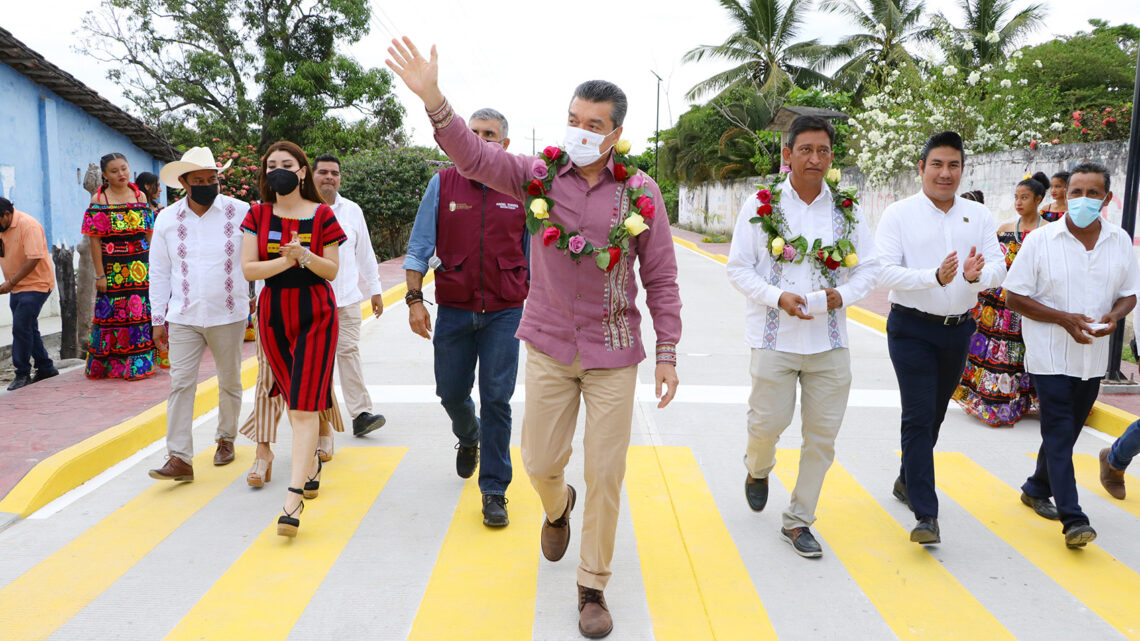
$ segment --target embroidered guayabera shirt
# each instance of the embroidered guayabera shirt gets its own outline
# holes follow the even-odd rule
[[[240,226],[250,208],[249,204],[224,195],[218,195],[209,209],[200,217],[190,210],[185,197],[163,210],[156,220],[150,251],[150,279],[149,292],[152,309],[152,325],[160,325],[169,322],[200,327],[220,326],[245,320],[249,312],[248,284],[244,277],[241,264],[242,233]]]
[[[815,314],[813,320],[804,320],[789,315],[778,308],[779,296],[786,291],[806,297],[810,293],[828,287],[813,256],[806,257],[801,263],[774,261],[770,252],[768,235],[759,224],[749,222],[756,215],[759,201],[754,195],[747,199],[738,215],[726,270],[730,283],[746,296],[746,340],[749,347],[801,354],[813,354],[848,346],[845,308],[866,296],[875,286],[877,263],[873,238],[857,205],[854,210],[857,222],[851,240],[859,261],[853,268],[841,267],[836,270],[836,289],[842,297],[843,308]],[[790,239],[800,234],[810,242],[820,238],[822,246],[833,245],[843,234],[844,216],[835,206],[832,193],[825,182],[820,194],[810,203],[805,203],[787,181],[778,186],[781,195],[779,205],[785,216]]]
[[[382,294],[383,290],[379,279],[377,262],[362,210],[357,203],[338,195],[335,202],[330,205],[347,239],[339,248],[339,266],[337,276],[332,282],[337,306],[342,307],[357,304],[374,295]]]
[[[583,369],[626,367],[645,358],[640,329],[641,313],[635,303],[638,290],[634,273],[635,265],[646,292],[646,301],[656,335],[658,362],[675,362],[675,346],[681,336],[680,299],[677,283],[677,265],[669,223],[658,186],[646,176],[646,190],[653,198],[656,214],[649,224],[649,229],[630,239],[628,255],[609,272],[599,269],[591,257],[576,261],[553,245],[544,245],[539,238],[532,238],[530,291],[516,337],[567,365],[579,354]],[[549,218],[569,230],[578,230],[595,246],[605,245],[612,226],[625,217],[629,206],[623,183],[614,178],[612,156],[592,188],[570,163],[558,169],[548,195],[555,203]],[[449,114],[436,125],[435,139],[462,175],[524,202],[527,196],[522,186],[532,178],[530,171],[536,157],[506,153],[499,144],[486,142],[470,131],[461,118]]]

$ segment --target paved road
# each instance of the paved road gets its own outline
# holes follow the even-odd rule
[[[825,550],[822,560],[803,560],[778,538],[779,516],[794,480],[799,435],[794,425],[784,438],[767,511],[752,514],[741,493],[748,355],[742,341],[743,299],[725,282],[723,265],[679,247],[685,328],[680,357],[681,390],[672,406],[658,411],[652,398],[652,366],[642,365],[613,577],[606,594],[616,622],[612,639],[694,640],[943,639],[1140,639],[1140,545],[1140,498],[1113,502],[1096,486],[1094,457],[1105,441],[1090,431],[1077,444],[1083,504],[1101,537],[1080,552],[1065,549],[1058,524],[1041,520],[1018,502],[1017,486],[1031,469],[1038,442],[1037,425],[1031,418],[1012,429],[990,430],[952,409],[943,430],[938,457],[943,545],[924,549],[906,540],[913,519],[889,491],[898,466],[897,393],[882,334],[853,325],[854,390],[815,528]],[[218,469],[209,464],[212,448],[199,455],[195,483],[177,486],[152,482],[144,471],[161,463],[162,451],[154,446],[0,533],[0,640],[38,639],[577,639],[574,580],[579,520],[566,558],[556,565],[542,560],[537,544],[541,510],[516,458],[516,480],[508,492],[511,526],[494,532],[481,526],[477,486],[455,477],[448,421],[433,397],[430,344],[409,333],[402,304],[363,327],[366,375],[389,425],[365,439],[341,438],[317,499],[309,502],[297,540],[276,537],[274,523],[288,471],[288,429],[283,429],[273,481],[263,490],[250,490],[243,481],[253,447],[239,448],[237,463]],[[582,459],[576,454],[567,473],[582,488]],[[209,416],[194,433],[200,447],[210,442]],[[520,384],[514,407],[518,425],[525,391]]]

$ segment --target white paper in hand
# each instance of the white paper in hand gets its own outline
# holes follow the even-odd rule
[[[1088,327],[1094,332],[1102,330],[1110,326],[1106,323],[1088,323]]]
[[[826,292],[820,290],[808,294],[806,298],[807,302],[807,313],[811,315],[821,314],[828,311],[828,306]]]

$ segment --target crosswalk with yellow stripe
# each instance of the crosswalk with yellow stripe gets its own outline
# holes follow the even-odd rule
[[[240,466],[206,467],[207,453],[200,455],[198,480],[180,485],[155,483],[0,587],[0,640],[25,641],[54,638],[283,639],[308,638],[312,623],[297,631],[301,618],[335,619],[338,612],[314,596],[354,569],[348,547],[372,518],[386,523],[397,539],[404,518],[381,499],[389,486],[415,487],[417,479],[401,477],[407,447],[344,447],[326,469],[320,497],[307,503],[299,538],[279,538],[267,512],[260,530],[239,531],[249,519],[217,520],[211,505],[247,495]],[[1096,544],[1074,551],[1064,547],[1058,523],[1040,519],[1018,502],[1018,490],[960,452],[942,452],[935,455],[945,514],[962,511],[975,521],[982,535],[929,548],[911,544],[888,488],[867,487],[840,461],[832,467],[822,494],[814,530],[824,546],[826,563],[838,562],[862,594],[888,638],[994,640],[1044,638],[1011,608],[987,590],[970,591],[987,575],[996,580],[1025,575],[1085,610],[1089,638],[1140,639],[1140,574],[1114,551]],[[824,568],[817,561],[797,559],[785,545],[772,546],[782,507],[778,487],[794,487],[799,452],[779,450],[770,508],[760,515],[748,513],[742,496],[714,496],[708,479],[724,471],[702,465],[689,446],[636,446],[629,448],[625,504],[631,522],[617,536],[633,536],[641,583],[616,576],[611,586],[639,587],[649,614],[650,629],[633,630],[617,611],[615,638],[718,641],[812,638],[812,616],[826,616],[831,596],[824,590],[805,602],[802,612],[771,612],[771,589],[796,591],[798,582]],[[386,581],[386,576],[373,577],[363,595],[336,592],[343,608],[369,609],[371,602],[402,596],[414,606],[400,618],[338,631],[340,638],[475,639],[572,638],[575,630],[546,634],[551,623],[535,612],[543,563],[537,544],[542,507],[523,477],[509,489],[511,526],[496,531],[481,526],[479,486],[470,479],[458,493],[421,509],[452,512],[442,539],[420,540],[410,527],[400,550],[373,550],[389,559],[422,556],[430,560],[422,581]],[[204,580],[205,591],[183,596],[187,607],[171,616],[161,632],[132,626],[132,618],[163,617],[140,597],[135,610],[93,632],[90,611],[103,595],[134,579],[136,565],[187,567],[184,560],[153,557],[204,555],[208,548],[166,549],[163,541],[187,525],[204,525],[229,547],[229,557]],[[1096,483],[1096,458],[1078,453],[1077,470],[1085,501],[1109,501]],[[977,567],[946,557],[968,555],[972,546],[997,549],[1005,567]],[[1059,613],[1040,609],[1012,579],[1006,593],[1009,600],[1025,599],[1023,609],[1045,619]],[[1108,503],[1137,532],[1137,498]],[[782,555],[780,575],[759,571],[772,554]],[[574,606],[572,585],[561,591],[566,609]],[[518,449],[513,450],[514,466],[521,471]],[[251,456],[250,448],[239,448],[239,458]],[[176,583],[162,591],[179,595]],[[562,563],[574,565],[572,552]]]

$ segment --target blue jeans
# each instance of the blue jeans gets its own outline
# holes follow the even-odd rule
[[[1099,393],[1100,378],[1085,380],[1063,375],[1031,375],[1039,400],[1042,441],[1034,474],[1020,488],[1029,496],[1036,498],[1053,497],[1065,530],[1074,525],[1089,522],[1079,505],[1072,458],[1073,448]]]
[[[31,364],[33,360],[38,371],[53,367],[53,362],[44,347],[38,327],[38,316],[50,293],[31,291],[10,293],[10,306],[13,318],[13,341],[11,354],[16,376],[28,376],[31,372]]]
[[[522,313],[522,307],[482,313],[439,305],[434,338],[434,367],[436,382],[436,393],[452,421],[452,431],[463,446],[479,444],[480,448],[479,487],[483,494],[503,495],[512,478],[510,454],[510,439],[512,423],[510,401],[515,388],[518,364],[519,342],[515,336]],[[478,419],[471,396],[477,365],[481,406]]]
[[[1129,425],[1125,432],[1113,443],[1107,458],[1110,465],[1115,469],[1121,471],[1125,470],[1132,460],[1140,451],[1140,420]]]

